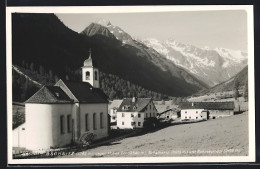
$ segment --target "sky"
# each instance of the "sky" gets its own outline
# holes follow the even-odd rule
[[[246,11],[240,10],[226,10],[224,11],[188,11],[141,13],[129,13],[85,14],[56,14],[61,21],[68,27],[76,32],[80,32],[91,23],[101,19],[105,19],[110,21],[113,26],[118,26],[133,37],[141,39],[146,38],[155,38],[159,40],[175,39],[175,40],[186,44],[190,44],[199,47],[204,47],[206,46],[212,49],[219,47],[236,50],[247,51],[247,15]]]

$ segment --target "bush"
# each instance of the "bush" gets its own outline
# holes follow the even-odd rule
[[[80,142],[82,145],[83,146],[89,146],[93,141],[96,136],[95,134],[90,132],[87,132],[83,134],[80,138]]]
[[[145,129],[150,129],[154,128],[158,126],[158,119],[154,117],[150,118],[149,118],[144,121],[143,126]]]

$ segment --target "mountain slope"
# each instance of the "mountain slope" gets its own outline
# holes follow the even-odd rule
[[[119,40],[105,28],[101,26],[91,25],[86,32],[90,37],[83,34],[79,34],[69,29],[53,14],[24,14],[14,13],[12,23],[13,27],[12,31],[13,53],[13,64],[20,66],[25,62],[29,64],[28,68],[32,71],[36,71],[41,72],[42,66],[46,70],[52,71],[54,75],[60,78],[68,78],[72,80],[81,80],[81,72],[80,68],[88,55],[89,48],[92,48],[92,59],[98,64],[98,68],[107,75],[112,74],[131,83],[142,87],[148,90],[173,96],[186,96],[196,92],[205,87],[195,78],[185,71],[175,67],[171,69],[158,66],[155,64],[160,64],[161,59],[156,62],[148,57],[156,57],[148,53],[150,52],[147,47],[137,43],[136,45],[140,45],[140,48],[125,44],[125,45]],[[164,59],[168,67],[172,67],[173,63],[169,63]],[[115,86],[109,86],[110,89],[115,88]],[[124,93],[129,93],[129,90]],[[179,76],[172,76],[176,74]]]
[[[188,83],[195,86],[200,89],[207,88],[207,85],[188,73],[188,72],[172,63],[173,62],[168,62],[166,58],[161,57],[159,53],[151,48],[148,47],[142,43],[137,41],[133,40],[131,36],[125,32],[120,28],[116,26],[114,26],[109,22],[108,26],[99,27],[102,25],[96,23],[92,23],[80,33],[89,37],[93,37],[93,34],[89,34],[89,32],[95,32],[91,30],[94,29],[96,33],[96,35],[105,36],[108,38],[110,38],[107,34],[101,33],[105,31],[100,31],[97,29],[102,29],[102,30],[106,29],[110,31],[110,33],[113,33],[114,37],[112,38],[113,40],[115,36],[121,43],[121,47],[120,48],[124,49],[126,51],[130,49],[131,51],[127,52],[127,54],[135,55],[134,56],[136,61],[144,62],[148,62],[146,63],[150,64],[152,63],[150,70],[153,66],[155,70],[159,68],[159,71],[168,72],[173,77],[169,77],[167,82],[165,83],[170,83],[175,80],[180,81],[180,83],[176,82],[174,83],[172,87],[176,86],[178,88],[183,88],[184,86],[178,84],[184,83]],[[115,32],[119,32],[120,36]],[[160,87],[159,83],[157,87]],[[172,92],[170,91],[165,91],[168,92]],[[92,25],[96,25],[95,27]],[[125,55],[124,53],[122,56]],[[144,65],[141,66],[144,67]],[[118,58],[121,59],[123,58]]]
[[[228,80],[217,85],[209,89],[203,90],[199,92],[199,94],[214,93],[226,91],[230,91],[234,90],[236,80],[238,83],[240,89],[243,85],[244,87],[247,82],[248,84],[248,66],[246,66],[238,73],[234,76]]]
[[[159,52],[164,57],[187,70],[195,76],[209,85],[213,86],[227,80],[236,74],[244,68],[247,64],[247,53],[244,52],[221,48],[211,49],[206,48],[202,49],[194,46],[181,43],[174,40],[170,40],[160,41],[156,39],[150,39],[144,39],[140,41]]]

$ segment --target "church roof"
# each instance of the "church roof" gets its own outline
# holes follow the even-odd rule
[[[87,82],[70,81],[66,80],[62,81],[63,80],[59,80],[55,85],[55,86],[59,86],[64,89],[64,90],[70,98],[75,100],[76,101],[84,103],[108,103],[108,98],[106,94],[100,89],[99,88],[95,88],[90,84]],[[66,88],[70,91],[68,91],[63,88]]]
[[[91,57],[90,57],[84,61],[84,66],[91,67],[93,67],[93,62]]]
[[[25,103],[50,103],[48,104],[55,103],[72,103],[72,101],[69,97],[60,87],[56,86],[43,86],[42,88],[26,101]]]
[[[89,51],[89,55],[88,59],[85,60],[83,65],[85,66],[83,67],[97,67],[97,65],[95,61],[93,59],[92,61],[91,52],[91,48]]]
[[[120,106],[119,107],[118,111],[121,112],[139,112],[143,110],[152,100],[151,98],[136,98],[136,101],[134,102],[133,103],[132,98],[124,98]],[[127,106],[127,109],[126,109],[122,107]]]

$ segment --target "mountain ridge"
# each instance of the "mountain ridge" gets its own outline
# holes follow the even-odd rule
[[[111,74],[137,85],[145,89],[170,96],[180,97],[190,95],[205,87],[195,78],[185,71],[173,66],[167,60],[158,58],[157,56],[149,54],[151,50],[142,44],[135,43],[140,46],[139,48],[123,43],[112,36],[108,31],[104,30],[98,33],[89,31],[93,35],[89,37],[73,31],[67,27],[53,14],[34,14],[16,13],[12,15],[12,41],[13,45],[12,50],[12,55],[13,64],[20,66],[26,62],[26,68],[33,72],[37,71],[42,72],[51,71],[53,75],[63,79],[68,78],[72,80],[81,80],[81,72],[80,68],[88,55],[89,48],[92,48],[92,60],[98,63],[98,68],[107,75]],[[106,90],[110,93],[116,89],[116,84],[110,83]],[[156,64],[161,65],[160,61],[164,61],[169,68],[165,69],[164,67],[156,66]],[[133,95],[133,91],[125,91],[125,94]],[[158,60],[152,60],[148,57],[154,57]],[[21,43],[25,38],[27,43]],[[174,73],[180,76],[173,76]],[[102,35],[103,32],[107,36]]]
[[[164,57],[171,61],[180,66],[211,86],[213,86],[226,80],[240,71],[247,63],[247,52],[238,52],[233,50],[222,48],[213,49],[205,48],[199,48],[192,45],[183,44],[172,39],[161,41],[151,38],[153,39],[147,39],[139,40],[148,46],[153,48],[160,53]],[[240,57],[233,57],[238,56]]]

